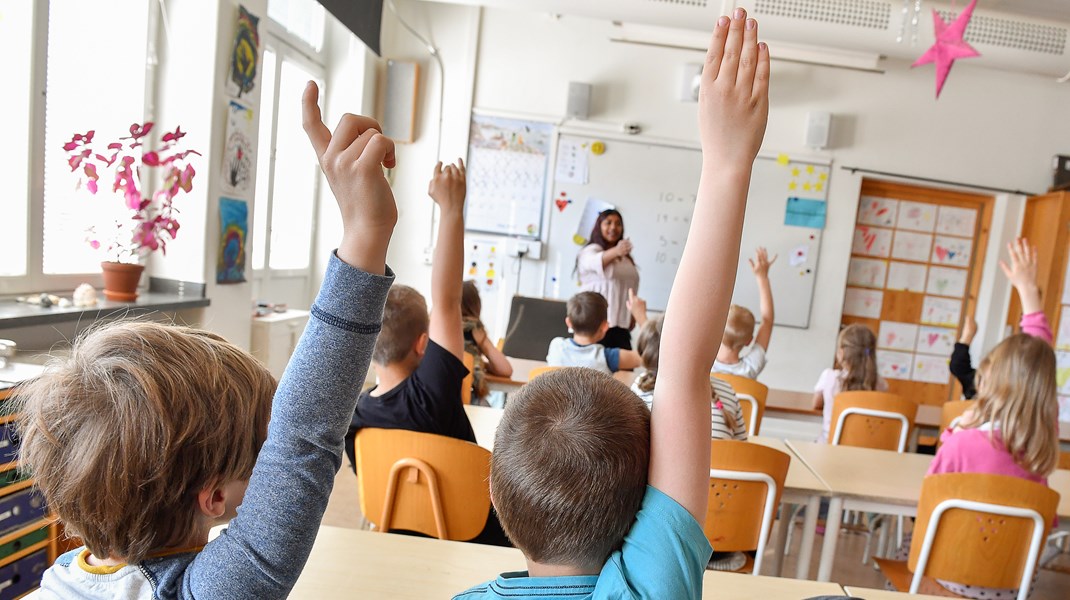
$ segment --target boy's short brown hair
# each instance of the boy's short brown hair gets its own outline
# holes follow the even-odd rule
[[[753,338],[756,321],[752,312],[748,308],[733,304],[729,310],[722,339],[722,343],[737,352],[745,347]]]
[[[266,435],[276,383],[271,374],[252,356],[213,333],[144,321],[124,321],[93,329],[76,340],[68,356],[52,360],[43,375],[17,392],[22,468],[32,471],[50,506],[71,534],[81,538],[94,556],[139,562],[155,550],[188,542],[200,520],[196,495],[208,487],[248,479]]]
[[[600,568],[613,550],[619,548],[639,509],[647,484],[650,444],[650,411],[626,385],[603,373],[587,368],[562,368],[535,378],[511,397],[496,434],[491,471],[491,485],[494,504],[506,533],[530,560],[546,564]]]
[[[602,295],[596,292],[585,291],[576,294],[569,299],[566,306],[567,316],[574,332],[583,335],[592,335],[598,332],[599,328],[608,320],[608,302]]]
[[[381,365],[386,365],[403,361],[407,356],[418,338],[429,331],[429,316],[425,297],[413,288],[404,285],[394,284],[389,291],[384,311],[382,328],[375,345],[373,353],[374,362]]]

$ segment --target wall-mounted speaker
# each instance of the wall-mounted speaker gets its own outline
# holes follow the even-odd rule
[[[577,82],[569,82],[568,95],[566,114],[568,118],[584,120],[589,118],[592,88],[592,84]]]
[[[808,113],[805,137],[805,145],[812,148],[819,149],[824,149],[828,147],[832,120],[832,113],[819,111]]]

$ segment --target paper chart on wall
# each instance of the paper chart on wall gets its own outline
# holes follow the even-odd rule
[[[880,319],[883,302],[884,291],[855,288],[846,288],[843,312],[844,315],[867,318]]]
[[[965,296],[969,271],[962,269],[932,266],[929,270],[928,283],[925,291],[930,294],[960,298]]]
[[[852,252],[854,254],[887,258],[890,254],[893,230],[872,227],[864,225],[858,225],[855,230]]]
[[[589,179],[589,170],[587,144],[580,140],[563,138],[559,141],[555,179],[555,183],[568,183],[587,184]]]
[[[971,238],[974,237],[977,213],[977,209],[964,208],[948,206],[940,206],[938,210],[937,224],[935,229],[937,233]]]
[[[945,356],[938,356],[916,355],[914,360],[911,378],[915,381],[927,383],[942,384],[947,384],[950,377],[949,366],[949,358]]]
[[[1070,351],[1070,306],[1062,306],[1059,324],[1059,329],[1056,338],[1056,349]]]
[[[883,289],[887,273],[887,262],[883,260],[868,259],[862,258],[851,258],[849,265],[847,284],[856,286]]]
[[[916,292],[920,293],[925,291],[926,272],[927,267],[924,265],[891,261],[889,267],[886,287],[888,290]]]
[[[464,279],[473,281],[480,292],[495,292],[499,286],[500,273],[501,267],[500,263],[503,256],[501,244],[492,240],[469,239],[465,241],[465,264]]]
[[[924,324],[958,328],[961,319],[962,301],[956,299],[942,298],[930,296],[925,296],[923,301],[922,312],[919,321]]]
[[[913,358],[913,354],[900,352],[878,350],[876,356],[877,369],[880,376],[885,379],[891,379],[910,380],[911,366]]]
[[[934,238],[931,262],[935,264],[951,266],[969,267],[972,254],[973,239],[958,238],[938,235]]]
[[[860,200],[859,211],[857,220],[859,224],[880,226],[887,227],[895,227],[899,201],[893,199],[874,197],[862,196]]]
[[[896,231],[892,249],[892,258],[920,262],[927,262],[929,258],[933,240],[933,236],[928,234],[915,233],[904,231]]]
[[[1059,395],[1070,395],[1070,352],[1056,351],[1056,381]]]
[[[930,233],[934,231],[936,220],[936,206],[932,204],[906,201],[901,201],[900,204],[896,228],[906,230]]]
[[[916,352],[921,353],[945,356],[950,356],[954,348],[956,330],[950,328],[927,326],[920,326],[918,333],[918,338],[916,348]]]
[[[918,326],[914,324],[890,321],[881,321],[880,324],[877,342],[878,347],[884,349],[906,351],[913,351],[918,333]]]

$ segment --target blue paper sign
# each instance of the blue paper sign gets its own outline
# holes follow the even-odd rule
[[[786,204],[785,219],[785,225],[818,229],[824,229],[826,221],[827,202],[823,200],[808,199],[795,197],[789,197]]]

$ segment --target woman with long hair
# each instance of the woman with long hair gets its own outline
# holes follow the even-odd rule
[[[621,214],[616,209],[608,209],[599,214],[591,233],[588,244],[581,250],[577,260],[577,269],[582,291],[594,291],[605,297],[608,303],[608,319],[610,328],[601,342],[604,347],[631,349],[631,329],[635,326],[627,304],[629,289],[638,293],[639,283],[639,274],[631,254],[632,242],[624,236],[624,226]]]

